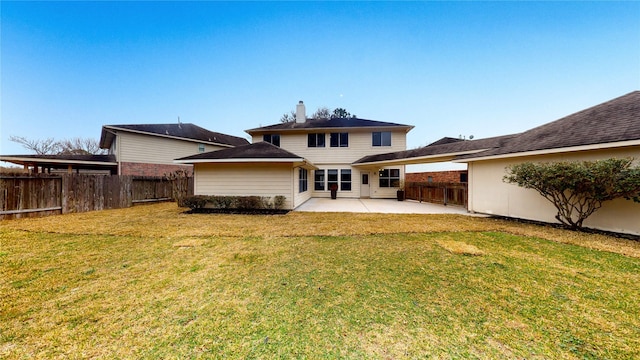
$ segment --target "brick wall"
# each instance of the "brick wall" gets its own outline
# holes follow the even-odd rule
[[[432,178],[431,182],[445,182],[460,183],[461,174],[466,174],[469,172],[466,170],[454,170],[450,171],[438,171],[432,172],[410,173],[405,174],[405,182],[428,182],[430,177]]]
[[[144,163],[122,162],[121,165],[121,175],[148,176],[162,176],[169,173],[182,169],[187,171],[190,176],[193,172],[193,167],[190,165],[179,165],[157,164]]]

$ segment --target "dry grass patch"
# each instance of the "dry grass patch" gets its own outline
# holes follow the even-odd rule
[[[314,213],[292,212],[286,215],[236,215],[214,214],[184,214],[185,208],[179,208],[172,202],[130,208],[17,220],[0,221],[0,226],[5,229],[66,234],[107,235],[153,237],[172,239],[188,237],[196,238],[212,236],[225,237],[313,236],[343,236],[377,234],[455,232],[475,232],[498,231],[517,235],[536,237],[640,258],[640,241],[631,241],[604,235],[576,232],[557,228],[490,218],[483,218],[449,214],[426,215],[416,214],[382,214],[360,213],[349,214],[339,213]]]

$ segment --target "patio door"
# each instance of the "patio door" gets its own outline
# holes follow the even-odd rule
[[[370,186],[369,175],[371,175],[367,172],[363,172],[362,174],[361,172],[361,178],[360,197],[363,198],[369,198],[370,196]]]

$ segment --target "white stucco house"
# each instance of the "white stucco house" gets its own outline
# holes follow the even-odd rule
[[[180,158],[175,163],[194,165],[194,194],[199,195],[229,195],[286,196],[286,208],[294,209],[312,197],[329,197],[331,186],[337,186],[337,197],[342,198],[393,198],[404,176],[405,166],[400,164],[391,166],[361,165],[357,160],[370,155],[406,150],[406,135],[414,126],[356,118],[335,118],[324,120],[307,119],[305,105],[300,101],[296,109],[295,121],[246,130],[252,138],[252,144]]]

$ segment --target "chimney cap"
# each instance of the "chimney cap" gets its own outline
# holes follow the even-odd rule
[[[301,100],[297,103],[302,104],[303,104],[303,101]]]

